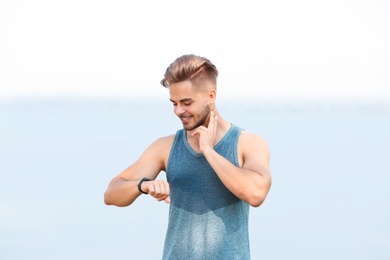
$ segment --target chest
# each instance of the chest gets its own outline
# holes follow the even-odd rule
[[[239,150],[239,141],[237,141],[237,143],[232,142],[231,144],[223,149],[218,149],[221,144],[220,142],[223,138],[224,137],[219,137],[214,143],[214,149],[218,151],[219,155],[220,154],[227,159],[237,166],[240,167],[242,166],[244,161],[243,156],[243,155],[240,148]],[[187,143],[187,148],[196,154],[200,154],[202,153],[199,145],[199,141],[197,138],[191,137],[193,138],[187,138],[185,142]],[[230,158],[226,157],[230,156]]]
[[[184,138],[186,138],[186,141],[191,149],[196,153],[199,154],[201,153],[200,144],[200,139],[197,137],[193,137],[189,135],[188,135]],[[212,142],[213,147],[215,148],[217,144],[221,143],[220,142],[223,138],[225,134],[226,133],[222,133],[217,136],[216,137]]]
[[[191,137],[193,138],[189,138],[188,137],[187,142],[189,146],[195,153],[200,154],[201,152],[199,144],[199,140],[197,138]]]

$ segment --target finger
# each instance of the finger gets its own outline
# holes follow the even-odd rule
[[[193,131],[191,134],[192,137],[193,135],[193,137],[197,135],[200,135],[202,130],[207,130],[204,126],[200,126],[194,130]]]
[[[170,195],[170,186],[168,182],[165,182],[166,193],[169,195]]]
[[[170,199],[170,194],[169,183],[165,181],[160,181],[159,183],[161,191],[161,194],[158,198],[156,195],[157,200],[160,201],[164,200],[167,204],[169,204],[171,200]]]
[[[154,186],[154,191],[151,195],[156,198],[158,199],[159,198],[163,195],[164,195],[164,188],[162,184],[161,186],[161,181],[157,180],[153,182]]]
[[[199,130],[197,129],[195,129],[191,134],[192,137],[194,137],[199,134]]]
[[[168,182],[164,182],[165,186],[165,191],[167,196],[164,198],[164,200],[168,205],[171,201],[170,196],[170,187]]]
[[[154,186],[153,181],[147,181],[149,182],[145,182],[143,183],[147,183],[147,190],[146,192],[151,195],[154,194],[155,190]]]
[[[211,110],[209,123],[207,128],[209,129],[212,128],[213,130],[214,126],[214,121],[215,123],[214,115],[214,111],[212,111]]]
[[[156,183],[158,187],[158,192],[156,194],[157,197],[160,197],[165,195],[166,194],[165,190],[165,186],[163,181],[159,181]]]
[[[218,118],[216,115],[214,118],[214,129],[213,129],[214,131],[214,135],[216,135],[217,131],[218,122]]]
[[[159,186],[158,181],[151,181],[147,183],[149,184],[149,190],[148,194],[152,196],[153,197],[157,198],[160,193],[161,195],[161,190]]]
[[[166,194],[167,195],[165,195],[162,197],[157,198],[156,197],[157,201],[161,202],[159,201],[165,201],[167,203],[171,202],[170,201],[170,196]]]
[[[159,198],[160,202],[161,200],[165,200],[168,195],[169,197],[169,186],[168,182],[162,180],[159,182],[161,193],[159,194]]]

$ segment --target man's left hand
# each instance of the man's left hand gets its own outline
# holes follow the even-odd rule
[[[217,116],[215,116],[214,111],[211,111],[210,116],[209,124],[208,124],[207,128],[204,126],[200,126],[197,128],[192,132],[192,136],[197,138],[199,142],[199,148],[202,153],[209,149],[213,149],[215,143],[217,130]]]

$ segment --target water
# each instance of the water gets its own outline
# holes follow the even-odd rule
[[[0,114],[0,259],[160,259],[167,224],[168,206],[164,203],[158,203],[148,196],[142,196],[130,207],[120,208],[103,205],[103,194],[110,180],[135,160],[148,145],[160,136],[171,134],[182,126],[174,116],[169,101],[145,100],[92,100],[82,99],[1,101]],[[390,259],[390,253],[390,176],[390,110],[388,104],[331,102],[315,103],[252,102],[247,100],[233,101],[224,100],[218,106],[224,118],[249,131],[264,136],[270,147],[273,185],[265,203],[260,208],[251,208],[250,215],[251,254],[253,259]]]

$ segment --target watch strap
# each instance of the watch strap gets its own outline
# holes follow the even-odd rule
[[[147,181],[151,181],[151,179],[145,177],[141,179],[137,185],[139,191],[144,194],[149,194],[145,192],[141,189],[142,182]]]

